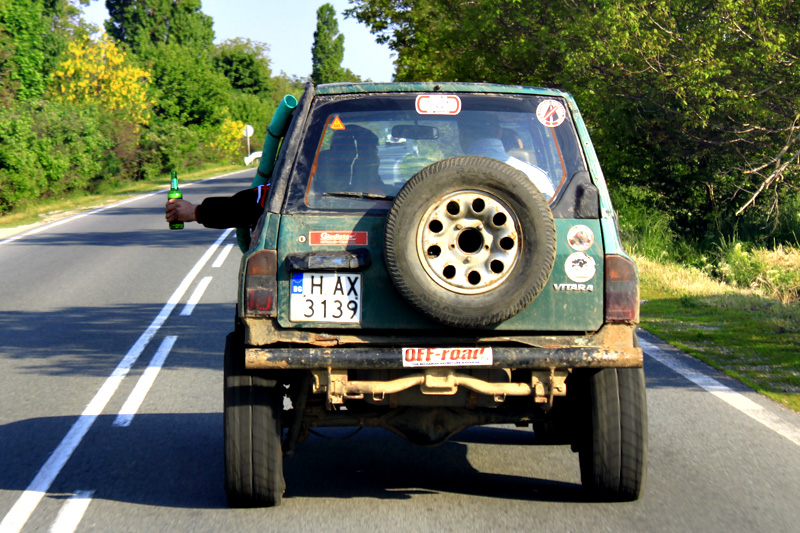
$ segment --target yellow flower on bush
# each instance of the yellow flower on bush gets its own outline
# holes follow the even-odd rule
[[[53,79],[52,90],[54,97],[62,101],[77,103],[96,102],[109,111],[119,112],[123,118],[137,125],[146,125],[150,117],[150,110],[153,103],[149,97],[149,87],[151,75],[148,71],[131,64],[123,50],[117,47],[104,33],[98,40],[84,39],[70,42],[65,58],[57,70],[51,75]]]
[[[241,142],[245,125],[242,121],[225,119],[220,125],[211,129],[208,141],[208,146],[213,149],[218,150],[223,157],[235,158],[241,154],[242,147]]]

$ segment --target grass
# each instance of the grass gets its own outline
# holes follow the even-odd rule
[[[783,303],[773,295],[767,296],[763,288],[741,289],[713,279],[704,272],[674,264],[659,263],[643,257],[637,257],[642,290],[641,326],[677,347],[746,384],[757,391],[800,412],[800,303]]]

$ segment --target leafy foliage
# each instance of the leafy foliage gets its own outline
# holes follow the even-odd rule
[[[267,56],[269,48],[266,44],[252,41],[248,39],[237,38],[225,41],[218,45],[212,57],[213,64],[230,82],[233,89],[243,93],[271,97],[274,89],[271,77],[270,61]]]
[[[24,100],[40,97],[46,90],[48,75],[55,69],[70,38],[85,34],[87,28],[76,16],[79,11],[67,0],[34,0],[23,2],[8,0],[0,0],[0,90],[4,99],[13,98]]]
[[[325,3],[317,9],[317,23],[312,50],[312,69],[311,80],[316,84],[349,81],[360,81],[360,78],[347,69],[340,67],[344,56],[344,35],[339,32],[335,9],[331,4]]]
[[[213,150],[217,151],[221,160],[232,160],[238,156],[242,156],[242,146],[241,141],[242,135],[242,131],[245,125],[242,121],[227,119],[218,128],[214,128],[211,135],[207,139],[208,147]]]
[[[156,103],[155,110],[161,119],[174,121],[183,125],[218,124],[227,116],[227,96],[231,89],[229,80],[213,68],[209,54],[199,53],[190,47],[174,44],[164,44],[151,49],[153,83],[156,91]]]
[[[131,48],[136,54],[146,54],[149,49],[163,45],[178,45],[187,46],[199,51],[211,49],[214,37],[212,18],[201,11],[201,0],[106,0],[106,6],[109,13],[109,19],[106,23],[106,30],[111,37]]]
[[[31,201],[42,196],[55,196],[86,188],[92,180],[101,177],[104,166],[104,157],[97,157],[111,152],[112,147],[111,140],[103,131],[101,113],[95,106],[80,107],[56,102],[44,102],[40,104],[24,103],[0,109],[0,212],[8,211],[11,207]]]
[[[125,53],[104,35],[94,41],[86,38],[70,42],[64,61],[52,75],[53,81],[52,92],[56,100],[81,104],[96,103],[110,112],[117,113],[120,119],[134,124],[136,129],[141,125],[147,124],[150,116],[150,109],[153,103],[149,95],[149,87],[150,73],[132,64]]]
[[[678,227],[700,240],[745,224],[768,233],[785,213],[784,205],[795,203],[800,182],[800,69],[796,60],[800,51],[800,5],[795,1],[714,0],[655,0],[642,4],[600,0],[590,3],[524,2],[520,0],[355,0],[347,13],[370,25],[377,37],[398,53],[396,79],[479,81],[561,87],[575,94],[590,124],[610,182],[644,186],[658,195],[658,208],[668,211]]]

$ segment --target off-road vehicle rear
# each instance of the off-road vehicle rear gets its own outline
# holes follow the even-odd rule
[[[283,464],[314,427],[371,426],[384,427],[420,445],[438,445],[470,425],[507,424],[533,428],[536,443],[565,443],[578,452],[582,483],[597,499],[628,500],[639,498],[644,485],[647,432],[643,360],[635,335],[639,300],[636,266],[621,248],[615,216],[599,163],[574,100],[562,91],[486,84],[414,83],[308,85],[284,131],[271,131],[273,139],[285,134],[277,159],[265,151],[271,188],[265,212],[254,230],[242,261],[236,328],[227,338],[225,358],[225,460],[227,496],[232,506],[279,505],[284,491]]]

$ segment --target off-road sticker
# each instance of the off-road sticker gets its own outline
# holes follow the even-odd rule
[[[474,348],[402,348],[403,367],[425,367],[448,366],[481,366],[492,365],[493,361],[492,347]]]
[[[364,231],[340,231],[329,230],[325,231],[309,231],[309,246],[366,246],[368,243],[368,232]]]
[[[584,225],[577,225],[570,228],[567,238],[569,244],[574,250],[582,252],[588,250],[594,244],[594,235],[591,229]]]
[[[566,111],[564,106],[560,101],[552,99],[543,100],[538,106],[536,113],[538,119],[545,127],[554,128],[560,126],[566,118]]]
[[[442,115],[456,115],[460,113],[461,109],[461,101],[459,96],[455,95],[421,95],[417,96],[415,105],[416,110],[419,114]]]
[[[575,252],[569,256],[565,262],[565,272],[570,279],[576,283],[583,283],[593,278],[596,272],[596,264],[594,259],[583,252]]]

